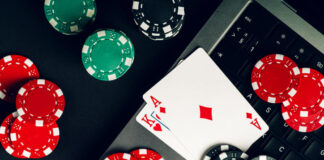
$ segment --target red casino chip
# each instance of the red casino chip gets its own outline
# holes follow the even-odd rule
[[[282,104],[282,108],[286,108],[285,109],[289,115],[290,118],[294,120],[299,122],[301,124],[305,125],[311,123],[312,123],[320,118],[323,111],[323,109],[318,110],[317,112],[313,112],[309,110],[306,110],[294,108],[294,110],[287,109],[289,108],[288,106],[288,108],[283,105]]]
[[[19,113],[15,112],[6,117],[2,123],[0,129],[0,131],[1,143],[6,152],[11,155],[17,158],[24,158],[24,156],[22,156],[22,152],[14,148],[10,140],[10,129],[12,125],[16,118],[17,118],[18,114]]]
[[[45,126],[39,127],[29,123],[20,117],[18,117],[14,122],[11,128],[10,134],[10,138],[13,145],[13,147],[22,152],[22,155],[27,158],[41,158],[46,156],[50,154],[56,147],[58,143],[59,139],[59,135],[60,135],[58,126],[57,126],[56,122],[53,123]]]
[[[324,76],[316,70],[309,68],[300,68],[301,75],[299,87],[295,96],[283,102],[283,106],[289,111],[291,118],[295,119],[301,123],[304,124],[310,123],[320,118],[321,113],[324,111]]]
[[[18,113],[23,119],[37,126],[43,126],[47,124],[51,124],[60,118],[64,110],[65,104],[65,99],[62,91],[57,85],[50,81],[42,79],[36,79],[38,80],[33,80],[29,82],[22,86],[18,93],[16,101],[16,105]]]
[[[131,155],[127,153],[116,153],[111,155],[110,155],[106,158],[103,160],[138,160],[135,158]]]
[[[287,57],[281,54],[272,54],[264,57],[256,63],[253,69],[251,77],[251,81],[252,87],[256,94],[262,99],[270,103],[280,103],[295,95],[297,91],[300,79],[300,72],[298,67],[294,61]]]
[[[310,68],[301,68],[300,71],[301,72],[300,76],[300,80],[299,87],[295,96],[283,102],[284,106],[287,107],[298,109],[308,110],[314,113],[324,108],[324,101],[323,103],[324,95],[324,77],[322,74],[315,70]]]
[[[292,128],[297,131],[302,132],[312,132],[320,128],[324,125],[324,112],[322,112],[318,119],[315,120],[315,121],[305,124],[300,123],[298,120],[299,119],[295,119],[291,118],[288,112],[285,107],[282,107],[282,116],[286,123]]]
[[[148,149],[138,149],[133,151],[132,150],[131,155],[134,157],[139,160],[163,160],[162,156],[160,155],[156,152],[152,150]]]
[[[0,60],[0,98],[6,101],[10,102],[14,102],[19,89],[22,85],[32,79],[40,78],[39,77],[39,73],[36,67],[33,62],[29,59],[25,57],[17,55],[8,55]]]

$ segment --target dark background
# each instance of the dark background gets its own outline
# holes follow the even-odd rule
[[[216,8],[221,0],[185,0],[186,16],[183,29],[177,37],[167,41],[159,42],[151,41],[138,31],[137,27],[133,22],[131,10],[132,0],[96,0],[98,10],[96,22],[87,30],[78,36],[65,36],[57,32],[50,26],[44,16],[44,0],[0,0],[0,58],[10,54],[19,54],[30,58],[38,67],[41,77],[53,81],[61,87],[66,97],[66,107],[62,118],[57,122],[60,128],[61,135],[59,144],[53,153],[44,159],[59,160],[94,160],[100,157],[143,102],[141,95],[162,77]],[[106,82],[95,80],[85,70],[81,61],[81,49],[86,37],[99,28],[109,28],[121,30],[129,36],[135,47],[135,60],[132,67],[124,77],[112,82]],[[15,111],[15,105],[0,101],[0,120],[4,119],[7,115]],[[313,7],[302,8],[310,20],[317,23],[319,30],[324,30],[323,21],[315,18],[321,18],[323,14],[314,16],[314,12],[310,14],[306,10],[313,10]],[[0,160],[14,159],[0,147]],[[301,4],[302,0],[294,3]]]
[[[66,107],[62,117],[58,122],[61,134],[59,144],[52,154],[42,159],[59,160],[96,160],[100,157],[143,102],[142,95],[147,90],[163,76],[212,13],[218,4],[219,0],[185,0],[186,14],[184,27],[178,36],[174,39],[161,42],[152,41],[139,32],[133,20],[131,10],[132,0],[96,0],[98,12],[95,23],[85,32],[76,36],[64,36],[53,29],[44,16],[44,0],[0,0],[0,58],[10,54],[19,54],[30,58],[38,67],[41,77],[52,81],[59,85],[63,91],[66,99]],[[121,30],[127,34],[133,42],[135,49],[135,60],[131,69],[121,78],[112,82],[99,81],[91,77],[83,67],[81,59],[81,50],[86,37],[99,28],[109,28]],[[0,101],[0,122],[15,109],[15,105]],[[14,159],[0,146],[0,160]]]

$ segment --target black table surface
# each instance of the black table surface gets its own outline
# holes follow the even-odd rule
[[[66,100],[66,107],[62,117],[57,122],[60,128],[60,141],[53,153],[42,159],[47,160],[96,160],[100,157],[143,102],[141,95],[166,74],[168,70],[216,8],[221,0],[185,0],[186,16],[183,29],[177,37],[170,40],[157,42],[151,40],[140,33],[133,20],[131,10],[132,0],[96,0],[98,11],[95,23],[87,31],[75,36],[65,36],[55,31],[49,24],[45,17],[44,10],[44,0],[0,0],[0,58],[10,54],[18,54],[28,57],[35,63],[39,70],[41,78],[51,80],[60,86],[64,93]],[[81,59],[81,49],[86,38],[96,30],[102,28],[109,28],[121,30],[129,36],[135,47],[135,60],[132,67],[124,77],[112,82],[98,81],[90,76],[83,67]],[[4,119],[7,115],[15,111],[15,104],[0,101],[0,120]],[[13,160],[14,158],[7,154],[5,150],[0,147],[0,160]],[[323,22],[317,21],[321,29],[324,29]],[[309,6],[306,10],[312,10]]]
[[[60,141],[53,153],[42,159],[57,160],[96,160],[100,157],[143,102],[142,95],[164,75],[213,12],[219,3],[219,0],[185,0],[186,16],[183,29],[177,37],[170,40],[159,42],[152,41],[140,33],[133,20],[131,10],[132,0],[97,0],[98,13],[95,23],[87,30],[81,34],[74,36],[64,36],[53,29],[45,18],[44,9],[44,0],[0,0],[0,58],[13,53],[25,56],[31,59],[39,69],[40,77],[54,82],[60,86],[64,93],[66,100],[66,107],[62,117],[57,122],[60,129]],[[86,38],[96,30],[101,28],[109,28],[121,30],[127,34],[133,42],[135,49],[135,60],[133,65],[126,75],[116,81],[110,82],[99,81],[89,76],[82,64],[81,57],[81,49]],[[0,116],[0,122],[9,114],[15,111],[15,104],[7,103],[1,100],[0,105],[1,109]],[[14,159],[0,146],[0,160]]]

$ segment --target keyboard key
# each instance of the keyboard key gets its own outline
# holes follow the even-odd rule
[[[247,8],[242,14],[238,21],[242,26],[246,26],[246,28],[247,30],[255,35],[256,35],[263,39],[264,38],[268,35],[277,23],[277,21],[274,17],[273,15],[272,15],[268,12],[260,5],[256,3],[251,3]]]
[[[286,145],[285,145],[282,143],[277,139],[273,137],[274,138],[271,138],[269,142],[268,142],[264,148],[264,152],[271,156],[273,156],[273,157],[278,159],[284,154],[287,149]]]
[[[322,73],[323,75],[324,73],[324,56],[319,53],[318,53],[311,59],[310,63],[310,67],[315,69]]]
[[[236,73],[241,69],[244,64],[245,61],[242,60],[246,59],[242,53],[241,55],[236,46],[234,46],[233,42],[227,39],[223,39],[213,52],[212,52],[210,56],[223,70],[224,68],[226,69],[235,73]]]
[[[283,138],[284,134],[285,134],[289,131],[291,131],[291,129],[285,122],[282,117],[281,113],[282,112],[278,113],[274,116],[270,122],[269,127],[270,125],[270,127],[273,131],[275,133],[279,136],[282,136]]]
[[[246,52],[244,53],[248,54],[246,55],[252,58],[256,58],[254,57],[259,54],[261,53],[257,52],[257,49],[260,45],[260,41],[261,41],[259,37],[254,37],[246,46],[245,48]]]
[[[251,84],[242,83],[242,85],[241,83],[238,87],[238,89],[241,93],[251,105],[253,105],[257,97],[257,96],[253,90],[251,86]]]
[[[253,69],[256,62],[254,64],[254,61],[248,61],[246,66],[242,68],[239,74],[239,75],[245,82],[250,84],[251,82],[251,74]]]
[[[316,52],[315,52],[313,47],[309,45],[306,41],[299,39],[289,48],[288,53],[289,54],[288,56],[293,59],[296,63],[300,65],[304,64],[305,65]]]
[[[317,135],[320,139],[324,141],[324,127],[321,127],[321,128],[315,131],[315,135]]]
[[[227,35],[228,39],[230,39],[235,44],[240,47],[242,47],[250,40],[252,36],[251,33],[244,29],[243,26],[242,27],[239,23],[235,25],[231,28],[231,29]]]
[[[272,104],[264,101],[260,99],[261,100],[257,100],[257,101],[253,107],[255,108],[255,109],[263,119],[267,121],[268,118],[269,120],[270,114],[271,116],[273,112],[274,114],[279,108],[280,110],[280,104]]]
[[[313,160],[317,160],[324,159],[324,145],[323,145],[316,141],[314,141],[306,150],[304,154],[309,158]]]
[[[306,146],[309,141],[310,143],[311,137],[309,134],[305,133],[297,132],[298,131],[293,131],[288,135],[287,140],[290,144],[297,149],[301,150]]]
[[[260,149],[260,147],[265,145],[265,144],[269,138],[270,136],[271,138],[271,134],[269,131],[267,132],[258,139],[252,146],[252,148],[255,147],[258,149]]]
[[[294,33],[286,26],[282,25],[278,25],[275,29],[273,33],[271,33],[271,36],[266,41],[266,46],[272,49],[273,49],[274,52],[281,52],[281,53],[286,50],[289,46],[294,40],[295,38]]]
[[[290,152],[284,159],[285,160],[303,160],[303,158],[298,155],[298,154],[294,152]]]

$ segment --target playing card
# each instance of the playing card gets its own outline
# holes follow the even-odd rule
[[[152,88],[144,94],[143,98],[148,104],[154,108],[155,116],[166,124],[176,138],[192,155],[194,159],[200,159],[208,148],[219,143],[226,143],[231,144],[245,151],[261,136],[268,130],[268,126],[225,75],[204,50],[199,48]]]
[[[188,151],[185,148],[174,136],[170,131],[166,125],[162,123],[162,121],[155,117],[153,117],[154,113],[153,108],[150,106],[146,105],[140,112],[137,116],[136,119],[137,122],[153,134],[166,144],[172,148],[175,151],[185,158],[185,159],[190,160],[192,157]]]

